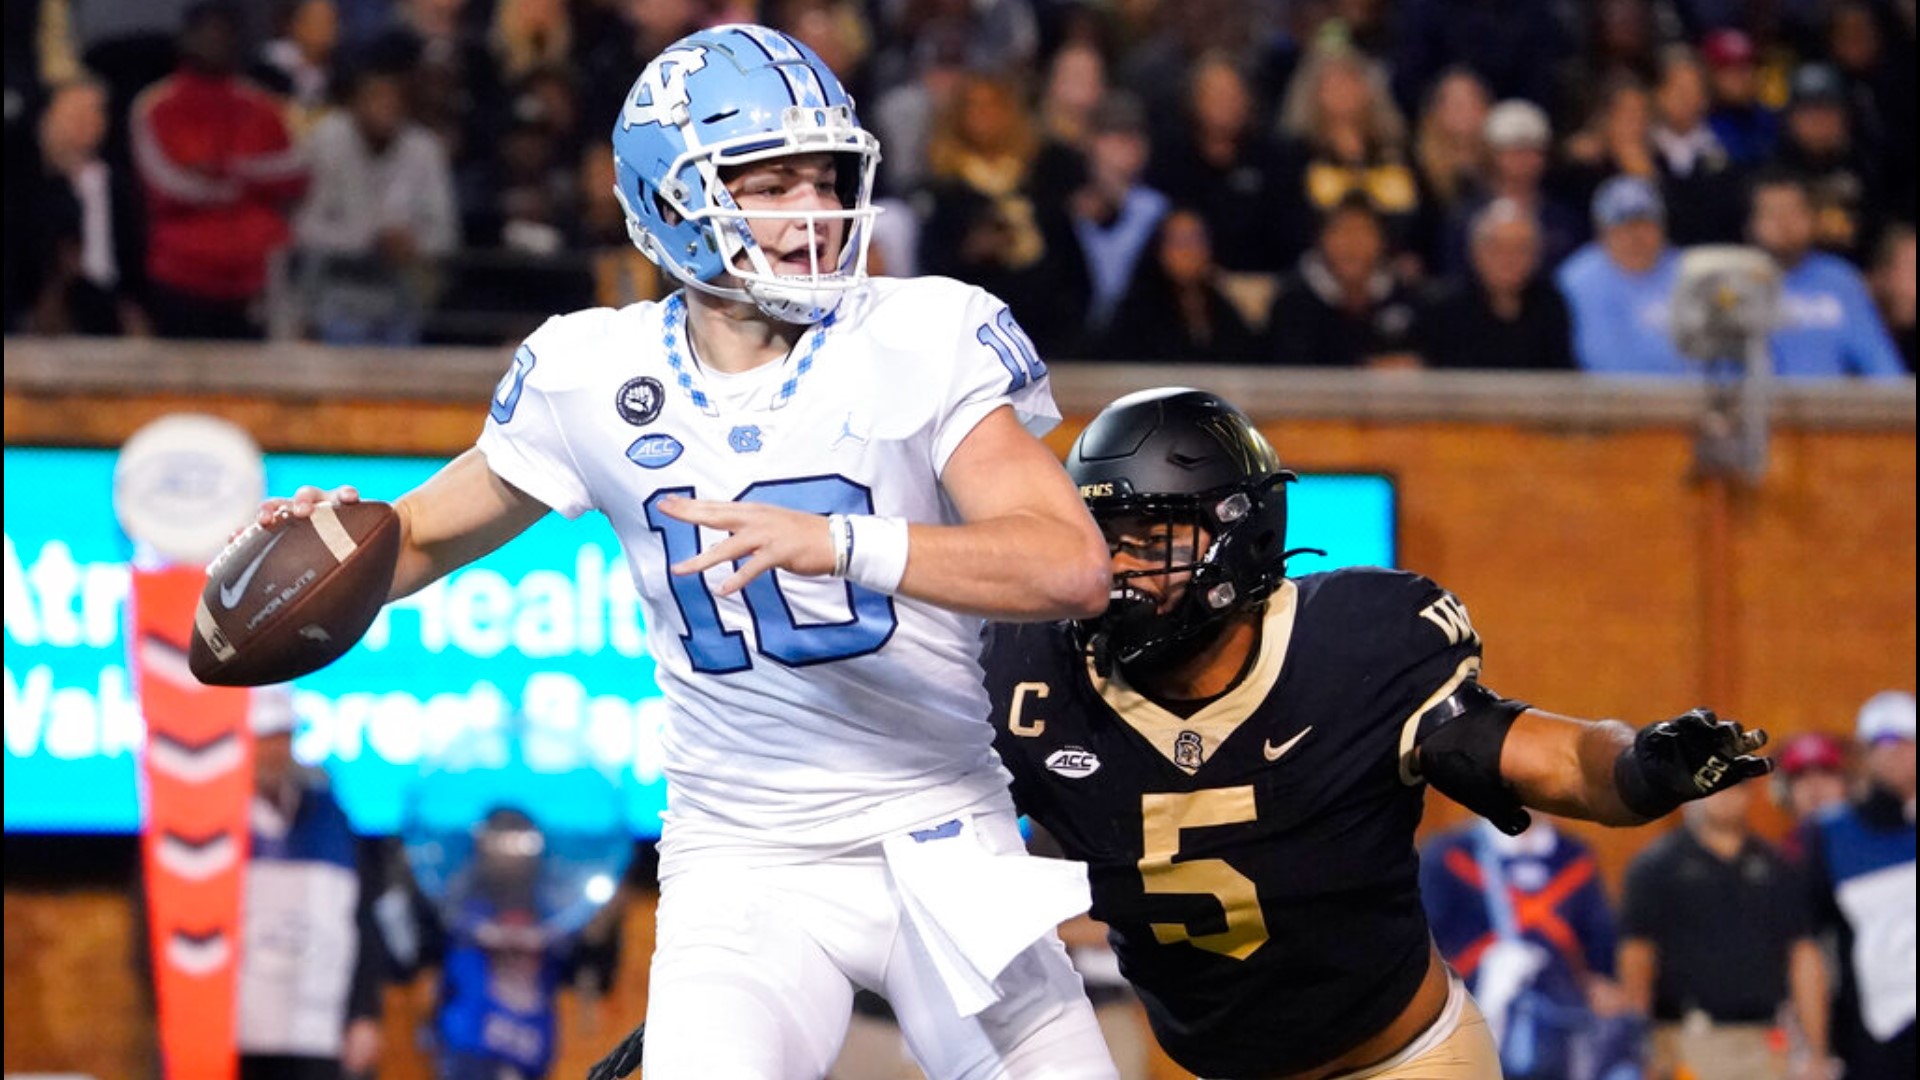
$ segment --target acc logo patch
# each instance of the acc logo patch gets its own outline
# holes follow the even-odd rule
[[[672,463],[685,451],[683,446],[674,436],[663,434],[645,435],[634,441],[627,449],[626,456],[636,464],[648,469],[660,469]]]
[[[649,376],[642,376],[629,380],[620,387],[616,395],[616,409],[623,420],[632,426],[643,426],[653,421],[660,413],[664,400],[663,385],[656,379]]]
[[[1044,762],[1047,769],[1070,779],[1078,779],[1087,777],[1098,771],[1102,764],[1094,752],[1075,746],[1069,746],[1056,751],[1049,755]]]

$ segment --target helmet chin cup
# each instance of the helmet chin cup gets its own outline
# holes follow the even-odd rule
[[[824,320],[834,312],[853,281],[832,288],[820,283],[754,280],[746,283],[744,290],[762,313],[778,321],[797,324],[813,324]]]

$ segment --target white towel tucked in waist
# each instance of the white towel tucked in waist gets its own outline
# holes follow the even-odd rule
[[[885,840],[882,848],[906,914],[929,951],[962,1016],[973,1016],[1000,999],[994,982],[1014,958],[1064,920],[1085,912],[1091,903],[1084,864],[1030,856],[1017,847],[999,854],[981,828],[997,831],[1002,823],[963,816]],[[1014,830],[1010,819],[1003,828]]]

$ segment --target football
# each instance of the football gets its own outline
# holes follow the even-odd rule
[[[308,518],[289,518],[270,528],[254,524],[238,536],[211,562],[196,613],[188,663],[194,676],[209,685],[254,686],[283,682],[316,670],[340,657],[362,637],[386,599],[399,552],[399,517],[390,504],[377,501],[319,504]]]

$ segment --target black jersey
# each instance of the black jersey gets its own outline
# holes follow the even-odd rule
[[[1310,1068],[1335,1058],[1383,1028],[1410,1003],[1429,965],[1429,932],[1418,894],[1414,834],[1423,806],[1419,779],[1407,767],[1418,716],[1478,671],[1480,643],[1458,601],[1425,577],[1389,570],[1353,568],[1286,581],[1269,601],[1256,654],[1234,688],[1184,719],[1128,688],[1121,674],[1099,678],[1061,625],[995,626],[985,657],[998,749],[1013,775],[1015,802],[1056,837],[1069,856],[1090,864],[1094,916],[1107,923],[1124,973],[1141,994],[1160,1044],[1181,1066],[1207,1076],[1260,1076]]]

